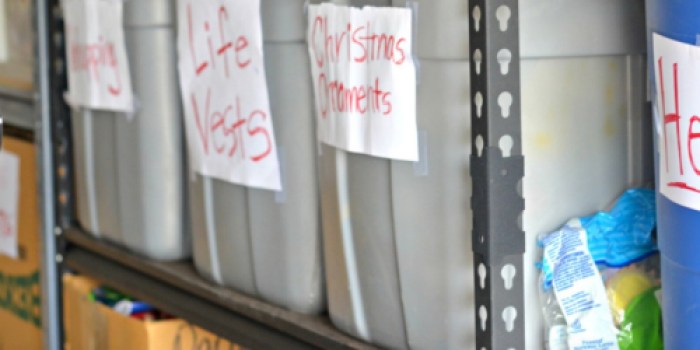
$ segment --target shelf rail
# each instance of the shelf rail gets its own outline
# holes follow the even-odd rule
[[[523,257],[525,249],[525,235],[522,228],[522,215],[525,203],[522,194],[522,181],[524,173],[524,161],[521,144],[520,68],[518,0],[471,0],[469,40],[471,53],[470,85],[472,92],[471,122],[472,128],[472,148],[470,160],[473,193],[471,203],[473,218],[472,247],[474,254],[476,349],[493,350],[523,349],[525,343]]]

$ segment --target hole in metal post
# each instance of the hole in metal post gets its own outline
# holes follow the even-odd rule
[[[487,326],[488,312],[487,308],[486,307],[482,305],[479,309],[479,314],[481,329],[482,331],[486,331]]]
[[[484,101],[483,95],[481,92],[477,92],[475,95],[474,99],[474,103],[476,107],[476,111],[477,117],[481,118],[482,114]]]
[[[513,285],[513,281],[517,273],[517,270],[514,265],[510,264],[507,264],[501,268],[501,277],[503,278],[504,282],[504,286],[506,290],[508,290],[512,289]]]
[[[500,5],[496,10],[496,18],[499,22],[499,27],[502,32],[503,32],[507,31],[509,23],[509,21],[511,17],[511,11],[509,7],[505,5]]]
[[[517,222],[519,230],[523,231],[523,216],[522,211],[518,216]]]
[[[475,66],[475,71],[477,75],[480,75],[481,71],[481,67],[482,59],[483,59],[481,50],[477,48],[474,52],[473,57],[474,62]]]
[[[514,145],[514,143],[513,138],[509,135],[504,135],[500,138],[499,143],[499,147],[501,151],[504,158],[508,158],[511,156],[511,152]]]
[[[484,141],[482,135],[478,134],[475,140],[475,145],[477,152],[477,156],[480,157],[481,157],[483,152],[484,146]]]
[[[503,118],[507,118],[510,116],[510,112],[513,101],[512,93],[508,92],[501,92],[498,97],[497,101],[501,111],[501,115]]]
[[[478,267],[478,273],[480,280],[480,287],[481,289],[485,289],[485,283],[487,275],[487,270],[484,264],[482,263],[480,263]]]
[[[518,313],[516,308],[512,306],[509,306],[504,309],[502,313],[502,317],[505,323],[506,331],[511,333],[514,329],[514,324],[515,320],[517,317]]]
[[[472,15],[474,26],[475,31],[478,32],[479,32],[480,28],[481,10],[479,6],[478,5],[473,8]]]
[[[509,66],[512,59],[512,54],[510,50],[508,49],[502,49],[500,50],[499,50],[496,57],[500,67],[500,71],[502,75],[507,75],[509,71]]]

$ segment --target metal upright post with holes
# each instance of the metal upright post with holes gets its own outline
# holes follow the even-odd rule
[[[498,350],[523,349],[525,344],[524,319],[523,257],[525,246],[525,236],[521,226],[524,201],[522,194],[522,182],[524,167],[521,144],[521,128],[518,0],[472,0],[470,8],[472,20],[469,37],[472,54],[470,76],[473,98],[471,118],[472,126],[472,138],[471,173],[473,184],[473,193],[471,202],[473,213],[473,249],[475,254],[476,318],[476,349]]]
[[[36,0],[35,5],[35,17],[37,40],[35,49],[38,60],[36,74],[39,100],[37,104],[40,116],[37,133],[37,140],[39,144],[39,153],[41,168],[41,198],[42,224],[41,228],[42,246],[42,294],[44,342],[46,349],[52,350],[61,348],[61,323],[59,291],[60,287],[55,240],[54,236],[55,216],[53,172],[53,164],[51,122],[51,100],[49,68],[50,64],[49,51],[49,12],[47,0]]]
[[[63,258],[63,229],[70,226],[72,215],[72,176],[70,134],[70,126],[66,119],[67,107],[63,100],[63,93],[66,89],[66,72],[61,10],[59,0],[35,0],[35,16],[36,42],[35,51],[37,59],[35,74],[39,120],[37,124],[36,138],[39,145],[39,160],[41,172],[42,224],[41,230],[42,244],[42,281],[43,314],[42,318],[45,348],[51,350],[63,348],[61,274]]]

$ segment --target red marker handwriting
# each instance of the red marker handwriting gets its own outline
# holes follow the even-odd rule
[[[687,133],[681,133],[681,122],[683,118],[680,113],[679,88],[678,78],[679,68],[677,63],[673,63],[673,89],[674,111],[666,111],[666,91],[664,81],[664,65],[663,56],[657,60],[659,72],[659,77],[661,101],[661,106],[663,118],[663,139],[664,145],[665,167],[666,173],[676,173],[683,177],[684,173],[684,148],[690,164],[695,175],[700,176],[700,168],[696,162],[695,154],[693,152],[693,142],[700,138],[700,118],[696,115],[690,116]],[[666,184],[669,186],[685,190],[696,192],[700,192],[700,189],[694,187],[688,184],[684,181],[673,181]],[[669,163],[670,154],[675,151],[678,162],[678,169],[669,169]],[[670,148],[668,143],[669,125],[673,127],[671,135],[675,136],[676,143],[674,148]],[[683,145],[682,139],[686,138],[686,144]]]
[[[320,73],[318,79],[319,92],[317,97],[322,117],[326,118],[329,112],[346,113],[344,112],[357,113],[363,115],[367,113],[380,113],[384,115],[390,115],[393,109],[391,101],[391,92],[382,89],[379,77],[374,79],[373,84],[356,86],[347,86],[338,80],[328,81],[324,73]]]
[[[121,94],[122,89],[118,63],[113,42],[106,40],[100,35],[97,42],[87,43],[76,42],[74,39],[70,40],[71,43],[69,48],[71,60],[70,65],[70,70],[77,73],[83,71],[88,72],[90,78],[100,85],[104,86],[110,95],[117,96]],[[80,29],[74,27],[69,30],[69,33],[74,33]]]
[[[9,237],[12,233],[12,228],[9,216],[3,209],[0,209],[0,236],[5,237]]]
[[[249,51],[250,47],[248,38],[242,34],[235,36],[233,40],[228,38],[228,29],[229,13],[226,7],[222,5],[218,9],[216,17],[199,23],[195,23],[193,17],[193,3],[187,4],[187,20],[188,44],[193,66],[196,76],[200,76],[210,69],[217,70],[217,61],[222,61],[224,70],[223,75],[229,79],[230,73],[229,61],[232,59],[238,69],[245,69],[251,64],[252,60]],[[208,54],[202,55],[197,49],[201,39],[206,41]],[[211,22],[217,27],[216,39],[212,35]]]
[[[244,70],[250,68],[253,58],[248,36],[238,33],[231,33],[230,18],[230,10],[224,5],[219,6],[215,15],[210,18],[199,18],[193,13],[199,9],[197,2],[187,3],[187,30],[189,51],[192,61],[196,79],[203,79],[205,93],[191,94],[190,99],[198,137],[205,155],[215,155],[231,159],[259,162],[271,155],[274,147],[272,132],[266,127],[269,125],[267,113],[258,108],[245,109],[246,101],[242,101],[239,96],[226,97],[222,100],[219,93],[212,96],[212,77],[222,77],[231,82],[236,79],[235,70]]]
[[[312,61],[320,70],[327,66],[344,62],[349,65],[367,64],[371,62],[383,61],[398,66],[403,65],[408,59],[408,42],[405,37],[391,33],[376,30],[378,26],[369,21],[360,25],[348,22],[339,30],[333,31],[333,23],[325,16],[316,16],[311,24],[310,44]],[[368,78],[367,83],[358,85],[335,79],[329,79],[326,73],[321,72],[316,78],[317,94],[317,102],[322,119],[326,117],[331,113],[350,113],[362,115],[375,114],[390,116],[393,110],[392,91],[383,84],[380,77]]]
[[[240,98],[236,97],[234,103],[227,104],[219,110],[211,110],[211,89],[208,88],[204,104],[200,102],[194,94],[191,95],[193,110],[199,138],[205,154],[213,154],[223,155],[231,159],[242,159],[258,162],[266,158],[272,153],[273,147],[271,131],[267,129],[265,122],[268,117],[264,111],[257,109],[244,113]],[[257,146],[248,155],[245,144]]]
[[[323,67],[326,62],[336,63],[342,60],[351,61],[362,63],[369,61],[375,61],[384,60],[392,62],[397,65],[401,65],[406,61],[408,52],[406,52],[407,38],[399,37],[391,33],[378,32],[373,30],[372,23],[368,22],[358,27],[348,22],[342,31],[333,33],[329,32],[328,19],[317,15],[312,24],[311,41],[310,45],[314,53],[315,60],[318,67]]]

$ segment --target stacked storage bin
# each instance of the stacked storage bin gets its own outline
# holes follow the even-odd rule
[[[469,62],[468,27],[471,14],[465,1],[417,1],[417,56],[419,61],[418,110],[420,161],[414,164],[349,153],[323,145],[320,160],[320,173],[326,267],[329,295],[329,309],[333,322],[343,330],[388,348],[470,349],[474,343],[473,282],[472,275],[470,189],[468,161],[470,147],[469,114],[470,109],[469,70],[479,65],[477,54]],[[537,300],[536,236],[554,230],[572,217],[604,208],[629,185],[644,183],[647,159],[640,159],[644,145],[643,100],[643,42],[633,40],[642,28],[642,7],[637,1],[575,0],[542,1],[530,0],[519,3],[522,46],[522,133],[525,173],[522,189],[527,204],[522,222],[528,243],[524,270],[526,300]],[[526,304],[527,350],[544,348],[541,310],[536,302]],[[393,5],[404,6],[405,1],[395,0]],[[355,6],[368,4],[351,0]],[[386,1],[371,5],[392,5]]]
[[[317,313],[325,308],[325,299],[321,251],[321,241],[316,170],[317,145],[314,129],[312,88],[305,38],[304,0],[261,0],[266,71],[275,136],[277,142],[283,190],[278,192],[249,188],[196,174],[190,185],[194,243],[194,262],[201,273],[216,282],[260,297],[295,311],[306,313]]]
[[[662,272],[664,340],[666,349],[695,349],[700,347],[700,334],[697,330],[700,319],[696,307],[700,302],[700,261],[697,250],[700,245],[700,238],[697,233],[700,226],[700,212],[678,204],[659,192],[657,198],[658,233]],[[691,1],[669,1],[647,0],[647,16],[649,31],[649,50],[653,50],[652,32],[668,38],[693,45],[697,45],[697,39],[700,32],[700,3]],[[649,52],[652,88],[657,91],[659,77],[654,74],[655,63],[653,52]],[[666,79],[666,101],[672,100],[671,80],[669,72]],[[679,79],[695,79],[684,72],[684,66],[679,68]],[[659,112],[659,107],[654,96],[654,108]],[[660,120],[665,117],[659,113],[654,117]],[[657,162],[659,172],[664,167]],[[665,130],[672,133],[670,124]],[[690,115],[681,115],[681,118],[690,118]],[[676,110],[667,107],[667,111]],[[666,184],[658,183],[659,187]],[[687,132],[681,128],[681,133]]]
[[[120,113],[83,109],[74,111],[72,118],[73,130],[78,218],[83,227],[97,236],[102,237],[156,259],[179,259],[190,255],[190,244],[186,229],[185,193],[182,125],[177,79],[174,24],[174,0],[130,1],[125,3],[124,20],[126,45],[135,97],[138,102],[133,117]]]
[[[417,113],[420,161],[416,163],[390,160],[346,152],[323,144],[320,159],[326,268],[329,294],[329,308],[332,321],[342,330],[389,348],[446,349],[471,348],[474,343],[473,288],[469,206],[470,190],[468,162],[469,150],[469,117],[468,6],[466,1],[431,1],[417,1],[416,13],[417,28],[414,58],[418,66]],[[349,2],[354,6],[409,6],[408,1]]]

